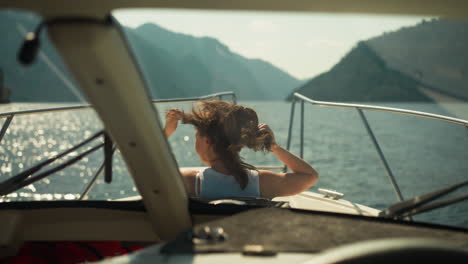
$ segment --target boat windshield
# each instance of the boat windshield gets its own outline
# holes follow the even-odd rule
[[[380,217],[410,217],[418,221],[468,228],[468,202],[457,197],[465,197],[468,190],[466,184],[468,133],[467,123],[468,117],[468,48],[468,22],[437,17],[311,13],[153,9],[121,9],[112,13],[131,49],[162,121],[168,109],[177,108],[187,111],[200,99],[215,98],[231,101],[254,108],[260,120],[271,127],[278,143],[304,159],[320,173],[319,181],[307,191],[313,197],[342,195],[341,199],[382,211]],[[0,31],[3,37],[0,45],[0,202],[43,200],[110,200],[135,197],[139,194],[119,152],[108,138],[96,113],[88,104],[48,38],[46,28],[39,32],[40,47],[34,56],[34,42],[23,43],[26,33],[37,30],[41,17],[16,10],[0,10]],[[181,124],[168,141],[181,170],[204,166],[194,148],[195,132],[192,126]],[[273,154],[243,150],[240,155],[247,162],[257,167],[280,172],[285,167]],[[433,203],[440,195],[433,190],[439,190],[458,203],[433,210],[419,210],[419,198],[403,202],[413,197],[422,195]],[[31,109],[49,109],[32,115]],[[104,173],[109,165],[113,174]]]
[[[124,9],[112,13],[120,24],[140,67],[153,98],[163,99],[195,97],[215,93],[230,91],[235,93],[239,104],[250,106],[257,111],[261,122],[269,124],[275,133],[278,142],[306,160],[318,170],[320,178],[310,191],[317,192],[321,189],[329,189],[344,194],[343,199],[383,210],[400,201],[462,182],[466,180],[468,133],[464,120],[468,119],[468,93],[465,88],[468,82],[467,50],[468,22],[432,17],[347,14],[317,14],[311,13],[223,11],[157,9]],[[204,167],[194,149],[194,132],[192,126],[180,126],[169,140],[180,167]],[[467,201],[414,216],[414,220],[464,227],[468,227]],[[431,118],[360,109],[344,106],[323,107],[325,104],[313,104],[304,99],[404,109],[434,114]],[[241,153],[244,160],[258,167],[282,168],[282,164],[273,155],[244,150]],[[162,119],[166,110],[172,108],[190,109],[194,102],[156,104]],[[434,120],[435,115],[445,116],[462,121],[457,122]],[[449,193],[454,196],[467,192],[468,187]],[[296,92],[303,97],[294,97]]]
[[[42,21],[41,17],[29,12],[14,10],[0,10],[0,30],[2,37],[0,44],[0,194],[0,203],[16,201],[42,201],[87,199],[102,200],[124,198],[137,195],[137,190],[117,149],[113,156],[107,155],[113,160],[112,181],[109,185],[103,175],[104,151],[102,146],[105,142],[102,123],[81,93],[77,83],[68,71],[48,37],[46,29],[38,33],[40,46],[34,57],[29,51],[23,54],[20,51],[28,32],[34,32]],[[93,141],[81,145],[84,140],[95,137]]]

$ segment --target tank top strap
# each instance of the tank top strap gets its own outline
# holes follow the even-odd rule
[[[260,185],[259,172],[256,170],[249,170],[248,172],[249,180],[249,184],[253,186],[253,190],[256,192],[256,196],[259,197],[260,197]]]
[[[195,179],[195,191],[194,189],[195,195],[196,197],[200,197],[201,183],[202,185],[203,177],[203,172],[208,168],[203,168],[205,169],[200,169],[197,173]]]

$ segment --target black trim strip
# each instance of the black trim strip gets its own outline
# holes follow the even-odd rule
[[[36,201],[14,202],[6,202],[0,203],[0,210],[31,210],[38,209],[61,208],[91,208],[106,209],[115,210],[136,211],[147,212],[141,200],[135,201],[90,201],[74,200],[72,201]]]
[[[189,201],[189,210],[191,214],[206,215],[231,215],[242,212],[254,209],[269,207],[273,207],[275,204],[266,204],[260,200],[257,205],[254,201],[249,202],[244,205],[230,204],[211,204],[207,201],[191,198]]]

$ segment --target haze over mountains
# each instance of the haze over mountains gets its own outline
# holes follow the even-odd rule
[[[153,98],[175,98],[197,96],[224,91],[234,91],[240,100],[285,100],[295,91],[318,100],[366,102],[407,101],[432,102],[434,93],[462,100],[468,100],[468,36],[468,23],[433,19],[358,43],[330,70],[305,81],[300,81],[282,70],[263,60],[245,58],[233,52],[225,45],[214,38],[206,37],[198,37],[172,32],[153,24],[146,24],[134,29],[125,27],[126,36],[132,47],[143,72]],[[46,102],[61,101],[74,102],[78,101],[78,93],[73,91],[77,84],[69,74],[57,53],[47,38],[43,36],[40,57],[33,65],[25,66],[18,64],[16,57],[25,32],[33,30],[39,21],[36,16],[10,11],[1,11],[0,16],[0,30],[2,37],[0,44],[0,70],[3,71],[4,85],[11,90],[11,102]],[[314,49],[303,52],[319,52]]]
[[[427,88],[446,95],[454,97],[468,101],[468,22],[463,21],[438,20],[434,19],[430,21],[423,21],[415,27],[410,27],[402,28],[397,32],[370,39],[368,43],[381,57],[390,68],[396,69],[408,76],[413,78]]]
[[[360,42],[329,71],[315,77],[296,90],[297,92],[317,100],[332,101],[377,102],[432,102],[434,94],[441,95],[459,100],[468,101],[468,22],[452,21],[434,19],[430,21],[424,21],[415,26],[403,28],[395,32],[389,33]]]
[[[206,37],[200,38],[171,32],[154,24],[145,24],[133,30],[126,27],[127,36],[130,42],[135,48],[134,50],[149,83],[154,89],[154,97],[163,98],[194,96],[223,91],[235,91],[238,97],[243,99],[266,100],[282,100],[295,88],[300,84],[298,80],[267,62],[257,59],[249,59],[232,52],[229,48],[214,38]]]
[[[128,39],[134,51],[143,72],[153,98],[174,98],[198,96],[225,91],[234,91],[240,100],[282,100],[295,88],[299,86],[301,82],[287,73],[267,62],[257,59],[248,59],[230,51],[228,47],[215,39],[206,37],[200,38],[168,31],[154,24],[145,24],[135,29],[124,28]],[[21,45],[24,32],[34,30],[39,20],[34,16],[7,11],[0,14],[0,31],[5,41],[0,42],[0,70],[4,70],[5,86],[12,91],[11,98],[12,102],[49,101],[78,101],[78,97],[65,84],[76,87],[77,85],[64,66],[50,42],[44,37],[41,41],[41,49],[42,53],[33,65],[23,66],[16,61],[16,53]]]

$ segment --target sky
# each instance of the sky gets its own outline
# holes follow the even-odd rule
[[[154,23],[172,31],[200,37],[207,36],[215,38],[227,46],[234,52],[248,58],[258,58],[269,62],[299,79],[307,79],[329,70],[361,40],[366,40],[384,33],[395,31],[404,26],[411,26],[417,24],[426,17],[391,16],[349,15],[303,13],[269,12],[178,10],[167,9],[163,10],[133,9],[135,10],[121,10],[113,13],[119,22],[126,26],[134,28],[146,23]]]

